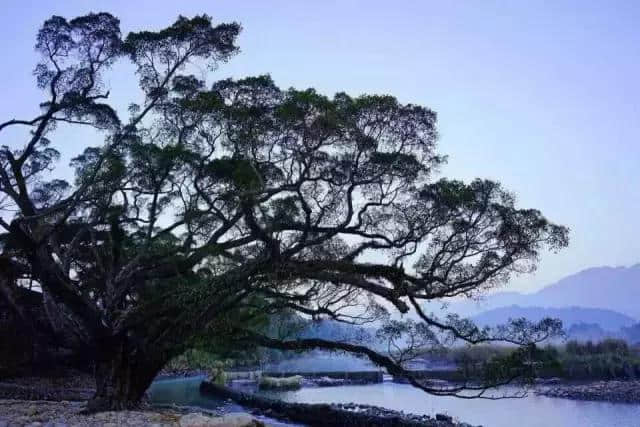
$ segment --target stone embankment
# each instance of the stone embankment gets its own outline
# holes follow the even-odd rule
[[[640,381],[598,381],[596,382],[578,384],[574,383],[567,383],[541,387],[535,392],[539,395],[550,397],[577,400],[602,401],[626,403],[640,403]]]

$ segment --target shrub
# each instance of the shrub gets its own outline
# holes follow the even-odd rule
[[[303,377],[299,375],[288,377],[279,377],[281,378],[263,376],[260,378],[259,385],[260,388],[271,389],[297,389],[301,387],[302,383]]]

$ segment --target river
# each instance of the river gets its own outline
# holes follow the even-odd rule
[[[640,405],[634,404],[577,401],[530,395],[520,399],[486,400],[469,400],[450,397],[437,397],[428,395],[408,385],[392,383],[382,383],[358,386],[346,386],[315,388],[303,388],[296,391],[260,393],[265,396],[289,401],[306,403],[351,402],[374,405],[411,413],[433,415],[437,413],[449,414],[460,421],[487,427],[560,427],[574,426],[589,427],[619,427],[640,426]],[[199,385],[202,378],[188,378],[184,379],[164,380],[155,381],[150,390],[151,398],[154,403],[169,404],[174,403],[178,405],[217,409],[224,405],[226,411],[242,410],[239,406],[204,396],[199,393]]]

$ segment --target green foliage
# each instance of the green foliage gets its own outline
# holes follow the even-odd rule
[[[297,389],[301,387],[302,383],[303,377],[299,375],[288,377],[273,377],[261,376],[258,384],[260,388],[265,389],[277,389],[282,390]]]
[[[455,364],[464,378],[482,377],[486,380],[502,378],[520,371],[525,379],[530,380],[536,377],[560,377],[572,380],[603,380],[640,378],[640,350],[631,347],[623,340],[609,339],[595,343],[590,341],[583,343],[569,340],[565,345],[538,347],[526,346],[522,347],[495,345],[485,345],[458,347],[429,354],[433,358]]]
[[[129,55],[132,60],[137,63],[144,63],[148,58],[159,57],[166,62],[179,57],[181,49],[190,50],[190,55],[204,58],[210,61],[224,61],[239,50],[234,44],[236,38],[241,29],[240,25],[236,23],[222,24],[212,28],[210,16],[201,15],[190,18],[180,16],[174,24],[157,32],[148,31],[134,32],[129,33],[123,44],[123,52]],[[152,83],[142,75],[143,86],[147,86]]]
[[[547,372],[558,371],[560,367],[558,361],[554,356],[554,353],[545,348],[541,348],[533,343],[525,346],[519,346],[507,353],[502,355],[493,357],[483,364],[482,369],[483,380],[489,383],[504,381],[516,377],[521,381],[532,384],[534,380]]]
[[[553,349],[548,347],[542,348],[534,344],[522,346],[484,345],[458,347],[440,352],[436,357],[455,363],[462,378],[478,380],[479,379],[487,383],[498,383],[506,381],[512,378],[516,378],[520,381],[529,383],[539,376],[547,375],[551,372],[558,372],[560,367]]]
[[[485,344],[481,345],[457,347],[445,352],[446,359],[460,366],[486,362],[494,358],[499,358],[507,356],[513,351],[513,347],[501,345],[492,345]]]
[[[244,190],[250,190],[259,188],[262,180],[257,170],[247,161],[242,159],[222,158],[220,159],[214,159],[207,167],[209,172],[214,179],[219,180],[223,180],[231,182],[235,184],[237,188]]]
[[[209,376],[212,382],[219,385],[225,385],[227,378],[225,371],[232,363],[228,361],[217,361],[209,372]]]
[[[558,349],[558,357],[561,363],[564,377],[572,379],[627,379],[640,377],[640,355],[637,349],[631,349],[625,341],[613,339],[609,339],[596,343],[589,341],[582,343],[575,341],[568,341],[564,347]]]
[[[205,351],[197,349],[190,349],[171,359],[164,368],[170,371],[196,371],[194,370],[210,372],[215,371],[221,362],[217,357]]]

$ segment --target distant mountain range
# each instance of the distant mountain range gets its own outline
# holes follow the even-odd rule
[[[476,324],[483,326],[494,326],[506,323],[510,319],[520,318],[524,317],[532,321],[538,321],[548,317],[562,320],[565,330],[576,329],[587,324],[595,324],[605,331],[618,331],[619,329],[629,327],[636,323],[635,319],[620,313],[611,310],[594,308],[572,307],[555,308],[533,307],[522,307],[515,305],[488,310],[472,317]]]
[[[568,309],[572,307],[599,309],[618,312],[615,320],[612,316],[612,322],[620,322],[623,318],[618,315],[621,314],[636,320],[640,319],[640,263],[629,267],[602,267],[590,268],[564,278],[547,286],[535,293],[525,294],[514,292],[502,292],[491,295],[479,302],[469,301],[453,302],[448,309],[464,316],[476,316],[484,311],[513,306],[543,308],[559,308]],[[595,323],[594,319],[586,319],[584,323]]]

